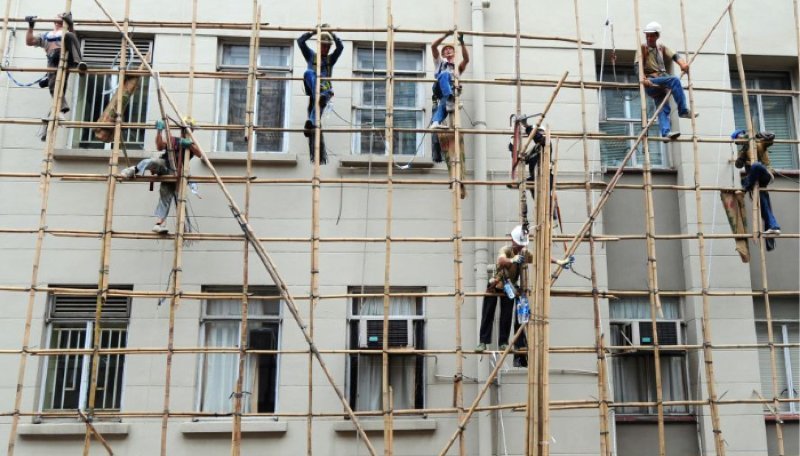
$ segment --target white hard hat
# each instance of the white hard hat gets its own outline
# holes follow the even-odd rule
[[[521,246],[525,246],[529,243],[528,234],[526,231],[523,231],[523,227],[521,225],[517,225],[511,232],[511,237],[513,242]]]
[[[662,26],[657,22],[650,22],[645,26],[644,30],[643,30],[645,34],[652,33],[656,33],[660,34],[662,30]]]

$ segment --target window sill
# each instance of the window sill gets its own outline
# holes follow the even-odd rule
[[[651,173],[654,174],[675,175],[679,174],[677,170],[673,168],[651,168]],[[643,168],[639,167],[624,167],[624,172],[628,174],[643,174],[644,172]],[[619,167],[605,167],[605,174],[615,174]]]
[[[800,414],[784,412],[779,414],[779,417],[782,422],[800,422]],[[764,416],[765,422],[772,423],[776,422],[779,419],[775,415],[772,414]]]
[[[49,436],[84,436],[86,431],[86,425],[82,423],[41,423],[37,424],[20,424],[18,430],[18,434],[24,437]],[[106,436],[112,435],[121,436],[126,436],[129,432],[129,424],[121,423],[93,422],[92,425],[101,435]]]
[[[99,149],[54,149],[54,158],[58,160],[89,160],[108,161],[111,154],[111,150]],[[297,154],[281,153],[260,152],[253,154],[252,162],[257,165],[276,166],[296,166],[297,162]],[[231,164],[244,164],[247,160],[247,152],[208,152],[207,154],[212,163]],[[154,151],[150,150],[128,150],[127,154],[131,161],[137,161],[142,159],[151,157]],[[124,155],[120,154],[120,160],[124,160]]]
[[[389,158],[386,156],[370,156],[366,154],[364,155],[354,155],[340,156],[339,161],[339,169],[347,168],[364,169],[371,167],[378,169],[386,169],[389,163]],[[399,166],[403,166],[410,163],[411,167],[406,170],[399,170],[395,168],[394,173],[413,173],[422,169],[427,170],[434,168],[435,164],[430,157],[412,156],[394,156],[394,163]]]
[[[618,423],[640,423],[644,424],[649,423],[657,423],[659,418],[655,415],[615,415],[615,421]],[[697,420],[694,415],[664,415],[664,423],[695,423]]]
[[[394,432],[434,432],[437,428],[437,424],[436,420],[430,419],[399,419],[395,418],[393,422],[392,428]],[[361,418],[359,421],[365,432],[382,432],[384,428],[384,423],[383,419],[367,419]],[[333,425],[333,430],[338,433],[355,432],[357,427],[349,420],[335,422]]]
[[[180,432],[186,436],[206,434],[222,434],[231,435],[233,428],[232,419],[227,419],[223,420],[204,420],[180,423]],[[254,434],[259,433],[282,434],[287,432],[288,428],[288,424],[284,422],[275,421],[271,419],[267,420],[251,420],[243,419],[241,426],[241,432]]]
[[[65,149],[54,149],[54,158],[58,160],[97,160],[108,161],[111,155],[112,150],[100,149],[84,149],[69,148]],[[140,150],[128,150],[127,153],[128,157],[132,160],[138,160],[151,157],[152,151]],[[120,153],[120,160],[124,160],[124,156],[121,150]]]

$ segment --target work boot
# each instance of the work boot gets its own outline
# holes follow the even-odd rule
[[[39,80],[38,84],[40,88],[46,88],[49,86],[49,82],[47,77],[45,77],[40,80]]]
[[[306,120],[305,124],[304,125],[304,129],[303,133],[306,138],[311,137],[313,134],[314,127],[312,122],[310,120]]]
[[[693,113],[692,111],[688,110],[683,112],[679,113],[679,117],[682,118],[689,119],[699,117],[699,113]]]
[[[61,107],[60,112],[64,114],[68,113],[70,110],[70,108],[68,103],[65,97],[62,97]]]

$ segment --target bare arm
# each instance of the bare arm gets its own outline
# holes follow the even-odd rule
[[[464,43],[463,38],[463,34],[459,34],[458,39],[462,53],[462,60],[459,65],[459,75],[465,71],[470,59],[468,50]]]
[[[439,61],[440,57],[440,53],[438,47],[448,36],[452,34],[452,32],[449,32],[432,42],[431,47],[432,57],[435,64]]]
[[[28,46],[35,46],[36,44],[36,39],[33,32],[33,28],[31,27],[27,29],[26,38],[25,38],[27,47]]]
[[[684,59],[678,55],[680,54],[675,54],[674,58],[673,59],[678,65],[683,73],[688,73],[689,71],[689,66],[685,59]]]
[[[157,150],[162,151],[167,149],[167,144],[164,140],[162,136],[162,132],[158,130],[156,137],[156,146]]]

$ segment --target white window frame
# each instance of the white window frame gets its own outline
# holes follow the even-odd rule
[[[795,376],[800,373],[794,373],[791,360],[791,351],[789,347],[776,347],[776,364],[783,364],[785,376],[782,380],[786,385],[787,399],[794,399],[798,397],[798,389],[800,389],[800,385],[794,383]],[[773,339],[776,344],[790,344],[793,342],[789,339],[788,328],[789,324],[798,325],[797,320],[777,319],[772,319],[773,329]],[[778,411],[782,413],[797,414],[800,407],[796,402],[791,402],[787,404],[790,409]],[[761,331],[761,327],[766,335],[768,320],[764,318],[757,318],[756,332]],[[762,383],[763,396],[770,399],[773,395],[772,382],[765,385]],[[772,375],[771,368],[769,374]],[[760,350],[769,350],[769,348]]]
[[[241,317],[207,315],[207,308],[209,299],[204,299],[201,304],[199,342],[198,346],[206,347],[206,331],[208,322],[238,322],[237,347],[241,338]],[[283,341],[283,301],[279,300],[277,315],[264,315],[258,316],[248,315],[248,323],[253,322],[276,322],[278,327],[278,334],[276,350],[281,350]],[[206,379],[205,374],[207,353],[199,353],[197,359],[198,363],[197,376],[197,387],[195,402],[195,409],[203,412],[203,396]],[[276,378],[274,395],[275,413],[280,410],[281,353],[276,353]],[[271,295],[279,293],[276,288],[270,287],[250,286],[248,289],[250,293],[261,295]],[[241,287],[229,286],[211,286],[203,290],[216,292],[237,290],[241,293]],[[252,355],[248,355],[248,365]],[[272,413],[270,412],[250,412],[254,413]],[[233,352],[234,357],[239,355]],[[234,373],[238,378],[238,372]],[[248,385],[243,385],[244,389]]]
[[[626,136],[638,136],[642,128],[640,116],[641,107],[638,103],[635,107],[627,97],[624,105],[625,117],[619,118],[608,118],[606,110],[606,94],[610,91],[638,91],[638,89],[626,89],[611,87],[600,90],[600,116],[597,130],[602,131],[601,124],[606,122],[626,126]],[[655,169],[667,169],[671,168],[667,145],[664,141],[653,141],[648,144],[651,156],[658,154],[661,158],[661,164],[654,164],[651,157],[651,167]],[[621,69],[618,64],[616,71],[617,82],[624,83],[638,83],[638,79],[633,70]],[[637,147],[638,151],[632,155],[625,168],[641,168],[645,165],[639,161],[638,155],[645,153],[641,142]],[[607,163],[602,153],[602,145],[600,145],[601,163],[603,167],[618,167]],[[653,102],[649,96],[645,95],[648,105],[648,114],[649,116]],[[627,151],[634,145],[634,139],[624,140],[627,144]],[[659,131],[657,118],[651,126],[651,130]],[[606,72],[604,78],[610,75]]]
[[[67,356],[68,358],[81,359],[81,366],[79,376],[79,394],[77,410],[86,411],[88,404],[88,398],[90,387],[89,382],[91,374],[92,353],[84,353],[84,354],[44,356],[41,363],[38,409],[39,413],[56,410],[75,410],[71,408],[51,408],[45,407],[51,392],[47,388],[49,366],[53,357]],[[72,328],[85,334],[85,340],[82,349],[91,350],[93,346],[94,330],[95,322],[93,318],[67,318],[51,317],[50,313],[55,305],[57,293],[53,293],[48,296],[48,315],[46,324],[45,347],[50,348],[53,341],[54,330],[58,328]],[[119,407],[104,408],[95,403],[95,410],[121,410],[124,406],[125,397],[124,392],[128,371],[125,367],[126,362],[124,353],[120,355],[100,355],[108,357],[114,356],[118,357],[118,369],[122,369],[122,375],[117,376],[114,383],[115,387],[120,389]],[[129,331],[131,301],[129,297],[127,304],[128,310],[127,315],[123,318],[101,318],[101,324],[104,330],[121,331],[124,335],[126,342],[124,346],[113,348],[126,348]],[[87,311],[90,303],[93,309],[97,298],[93,297],[87,297]],[[66,285],[65,287],[76,288],[90,288],[91,286]],[[118,288],[131,290],[133,288],[125,286]],[[83,329],[79,326],[83,324]]]
[[[421,311],[414,315],[401,315],[389,314],[389,320],[412,320],[415,335],[420,331],[423,345],[427,345],[427,330],[426,326],[427,304],[423,297],[416,297],[416,305]],[[353,313],[354,301],[361,298],[351,297],[348,302],[347,311],[347,322],[346,329],[348,337],[347,342],[349,349],[364,350],[371,350],[353,345],[350,341],[358,338],[358,334],[352,335],[354,325],[358,329],[358,322],[365,320],[383,320],[383,316],[369,315],[361,315]],[[352,388],[352,378],[357,377],[357,373],[353,374],[352,369],[356,368],[352,365],[351,358],[359,355],[352,355],[346,357],[345,380],[346,395],[351,406],[355,411],[357,404],[356,398],[352,398],[350,393]],[[427,368],[423,357],[421,372],[414,373],[421,379],[422,397],[421,409],[425,408],[428,402],[427,393]],[[383,293],[383,287],[350,287],[350,294],[370,294]],[[413,287],[404,287],[400,288],[392,288],[390,292],[424,292],[425,288]],[[403,354],[390,356],[422,356],[414,354],[413,349],[419,349],[415,336],[413,342],[413,348],[409,348],[408,355]],[[373,349],[379,354],[381,349]]]
[[[85,113],[86,100],[80,100],[80,89],[78,85],[87,86],[89,77],[101,78],[105,77],[109,79],[112,85],[116,87],[115,92],[119,87],[118,73],[101,75],[82,75],[76,74],[71,77],[71,115],[76,117],[78,113]],[[125,143],[127,148],[133,150],[146,150],[146,129],[123,129],[121,141]],[[108,69],[102,66],[106,61],[100,62],[96,59],[92,61],[86,54],[87,41],[99,43],[121,42],[118,38],[97,37],[90,36],[80,39],[81,50],[90,69],[95,68]],[[151,105],[151,98],[149,82],[149,76],[141,76],[137,92],[141,93],[147,89],[143,95],[143,103],[140,115],[141,121],[146,123],[149,109]],[[94,138],[92,126],[87,128],[69,129],[68,144],[73,148],[80,148],[82,130],[88,130],[90,138]],[[134,36],[133,40],[143,55],[153,54],[154,44],[154,39],[149,37],[138,38]],[[127,56],[128,68],[135,68],[140,59],[127,44]],[[140,130],[142,137],[142,143],[131,142],[130,137],[138,133],[132,130]],[[103,143],[103,148],[93,148],[99,150],[113,150],[113,142],[109,143]],[[119,55],[113,60],[107,62],[109,66],[114,62],[119,67]],[[114,92],[109,94],[109,99],[113,98]],[[130,111],[131,107],[130,102],[126,110]],[[91,143],[100,143],[92,139]],[[97,101],[93,100],[91,106]],[[92,122],[99,119],[91,119]]]
[[[686,350],[680,349],[670,349],[669,346],[660,345],[660,357],[662,361],[667,357],[677,357],[682,358],[681,366],[684,398],[678,400],[689,400],[691,393],[689,389],[688,360]],[[611,333],[619,330],[614,327],[621,327],[627,324],[639,325],[641,323],[652,324],[651,318],[617,318],[609,317],[609,325]],[[640,407],[630,407],[618,408],[617,415],[655,415],[656,406]],[[646,356],[654,359],[653,351],[647,350],[637,350],[632,349],[616,349],[611,363],[617,363],[617,356]],[[680,324],[679,336],[684,339],[679,340],[679,344],[685,344],[685,330],[682,318],[663,318],[657,316],[656,321]],[[688,405],[672,407],[684,407],[685,411],[674,412],[665,410],[665,414],[673,416],[680,416],[692,414],[692,407]],[[634,412],[622,411],[626,408],[632,408],[647,409],[643,412]],[[618,388],[624,388],[624,385],[614,384],[614,391]],[[680,302],[677,302],[679,313],[681,309]],[[612,365],[612,377],[616,367]],[[647,401],[647,398],[639,398],[639,401]],[[650,305],[649,302],[643,302],[643,305]],[[620,343],[614,345],[625,345]]]
[[[288,48],[287,66],[260,66],[260,52],[257,58],[257,73],[265,72],[274,75],[279,73],[288,78],[284,81],[284,100],[283,113],[284,121],[280,128],[289,128],[290,116],[290,107],[292,103],[291,85],[292,67],[294,49],[292,44],[284,42],[261,41],[258,47],[281,47]],[[246,73],[249,69],[249,65],[236,65],[223,63],[224,47],[229,46],[248,47],[248,44],[237,41],[222,41],[218,44],[217,61],[217,71],[232,71]],[[224,80],[218,80],[216,86],[215,107],[216,113],[215,117],[219,123],[228,123],[221,121],[225,115],[221,107],[228,105],[228,94],[223,89]],[[218,130],[214,132],[214,152],[223,153],[248,152],[244,150],[225,150],[224,143],[228,134],[243,134],[243,130],[234,130],[230,131]],[[282,135],[282,147],[278,150],[258,150],[257,135],[254,135],[255,144],[253,148],[254,153],[263,154],[269,153],[276,154],[288,154],[290,134],[283,130]],[[258,89],[256,88],[253,117],[256,124],[258,123]],[[245,110],[246,106],[241,108]]]
[[[362,127],[358,111],[386,111],[386,106],[364,104],[362,92],[363,84],[371,84],[373,81],[357,81],[353,83],[352,96],[352,108],[351,112],[353,125],[358,128]],[[424,89],[424,83],[417,82],[415,108],[393,106],[393,111],[417,112],[415,128],[424,128],[425,108],[425,96],[428,91]],[[376,78],[387,74],[385,69],[358,68],[358,57],[360,49],[372,52],[372,45],[366,45],[355,46],[353,54],[353,75],[357,77],[369,77],[374,74]],[[420,71],[394,70],[394,75],[401,77],[417,77],[421,78],[425,76],[426,53],[424,48],[414,47],[402,47],[395,50],[412,51],[419,51],[420,65]],[[408,154],[394,153],[395,156],[404,157],[424,156],[426,147],[422,142],[425,134],[417,131],[414,138],[416,147],[415,154]],[[352,155],[369,155],[370,151],[361,151],[361,132],[354,132],[352,139]],[[375,46],[374,51],[387,50],[385,46]],[[375,86],[387,84],[383,81],[374,81]],[[374,153],[374,155],[389,155],[385,149],[383,154]],[[377,133],[383,137],[383,133]]]

